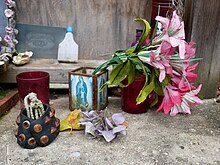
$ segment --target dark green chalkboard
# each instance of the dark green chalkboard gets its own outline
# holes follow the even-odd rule
[[[54,27],[35,25],[17,23],[16,27],[19,31],[18,35],[16,37],[19,42],[16,46],[16,49],[18,52],[31,51],[34,53],[33,58],[48,58],[57,59],[58,49],[58,45],[64,38],[66,32],[65,28],[59,27]]]

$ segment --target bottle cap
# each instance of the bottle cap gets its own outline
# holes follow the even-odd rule
[[[140,37],[143,31],[142,29],[136,29],[136,36],[139,37]]]
[[[73,32],[73,28],[70,26],[69,25],[66,29],[66,32]]]
[[[136,33],[142,33],[143,31],[143,29],[136,29]]]

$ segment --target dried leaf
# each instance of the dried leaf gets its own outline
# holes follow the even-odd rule
[[[74,130],[78,130],[82,129],[80,124],[79,121],[82,118],[81,114],[81,110],[75,110],[71,112],[70,112],[67,117],[66,119],[65,117],[65,119],[61,121],[60,126],[60,131],[64,131],[69,129]]]

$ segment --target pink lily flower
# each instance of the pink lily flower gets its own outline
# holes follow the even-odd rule
[[[191,114],[190,108],[191,106],[203,103],[201,99],[200,98],[196,96],[199,92],[201,90],[202,84],[200,84],[198,88],[189,92],[188,92],[182,97],[182,101],[181,105],[175,105],[171,108],[170,115],[170,116],[174,116],[179,113],[187,114]]]
[[[198,63],[195,64],[186,68],[184,74],[189,82],[192,82],[196,80],[198,76],[196,76],[198,75],[192,72],[196,69],[196,68],[198,65]]]
[[[190,92],[190,91],[195,89],[197,87],[193,86],[193,84],[188,82],[183,78],[182,78],[180,82],[181,83],[179,83],[177,88],[178,88],[180,93],[182,94],[180,95],[183,95],[188,92]]]
[[[186,114],[191,114],[190,108],[188,104],[185,100],[183,100],[181,105],[175,105],[172,107],[170,112],[170,116],[174,116],[179,113]]]
[[[160,54],[167,55],[168,56],[172,56],[174,53],[176,49],[175,47],[171,47],[173,46],[168,42],[164,40],[164,42],[163,40],[161,44],[160,45],[159,50]]]
[[[188,59],[196,57],[195,56],[196,48],[193,48],[193,45],[194,47],[196,43],[192,42],[187,43],[186,41],[185,43],[185,53],[186,51],[185,55],[185,59]]]
[[[173,106],[176,105],[181,105],[182,102],[180,93],[179,93],[177,88],[172,86],[173,85],[168,85],[170,86],[166,86],[164,90],[164,97],[162,102],[160,106],[156,111],[157,112],[161,111],[161,110],[166,114],[168,114]]]
[[[188,82],[192,82],[196,80],[197,78],[197,74],[193,73],[193,72],[196,68],[198,65],[198,63],[195,64],[191,66],[189,66],[190,64],[188,60],[185,61],[187,62],[181,62],[181,60],[175,60],[171,59],[170,62],[172,67],[173,67],[180,72],[175,72],[177,71],[173,70],[173,76],[172,81],[176,83],[177,84],[181,85],[181,83],[183,80],[186,82],[186,80],[185,80],[186,78],[187,79]],[[185,78],[184,80],[183,78],[184,75]]]
[[[152,53],[151,51],[150,60],[150,64],[156,68],[160,70],[159,81],[161,82],[165,79],[166,73],[168,74],[172,74],[172,68],[167,59],[161,55],[154,55],[153,51]]]
[[[192,79],[195,79],[193,76],[191,80],[191,78],[187,78],[187,76],[186,75],[184,79],[183,76],[175,71],[173,71],[173,76],[171,80],[171,84],[177,88],[178,88],[178,89],[181,94],[182,95],[186,94],[185,93],[195,89],[195,87],[189,82],[192,82]],[[197,79],[197,76],[195,73],[196,77]],[[187,79],[187,82],[186,80]]]
[[[197,78],[198,77],[197,74],[193,73],[198,64],[199,63],[197,63],[193,65],[188,67],[189,63],[187,62],[174,64],[171,59],[171,65],[177,69],[178,69],[179,72],[176,72],[174,69],[173,72],[171,82],[173,86],[175,84],[176,87],[182,91],[189,91],[195,88],[191,83],[195,81]]]
[[[185,40],[184,22],[180,22],[180,20],[177,14],[176,15],[176,10],[175,12],[174,10],[173,15],[171,20],[167,18],[159,16],[156,17],[156,21],[157,19],[164,27],[164,31],[162,34],[155,38],[156,39],[152,42],[156,43],[160,42],[164,40],[170,43],[172,47],[179,47],[180,58],[183,59],[186,51],[185,50],[185,43],[184,38]]]
[[[188,101],[189,105],[192,106],[203,103],[203,102],[198,96],[197,98],[196,94],[197,96],[200,91],[202,87],[202,84],[200,84],[198,88],[189,92],[186,93],[183,97],[184,99]]]
[[[181,73],[177,73],[177,72],[173,70],[173,74],[172,81],[176,83],[177,84],[181,85],[182,81],[186,82],[186,78],[188,82],[194,82],[197,78],[198,77],[197,74],[193,73],[193,72],[196,68],[198,65],[198,63],[195,64],[191,66],[189,66],[189,63],[182,63],[182,66]]]
[[[7,18],[12,17],[14,13],[11,9],[5,9],[4,13]]]
[[[178,70],[184,74],[185,74],[184,71],[189,65],[190,59],[195,57],[195,53],[196,49],[192,47],[196,44],[194,42],[190,42],[189,45],[186,41],[185,43],[185,59],[183,59],[179,58],[178,54],[177,54],[173,56],[171,56],[170,61],[171,66],[174,68]],[[197,66],[196,64],[195,68]]]

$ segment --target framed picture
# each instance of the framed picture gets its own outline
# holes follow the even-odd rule
[[[70,110],[78,109],[85,110],[99,110],[104,109],[107,105],[108,100],[107,97],[107,89],[106,87],[103,91],[99,91],[100,87],[107,81],[108,76],[108,72],[107,70],[97,74],[93,75],[92,73],[95,68],[85,67],[81,67],[79,68],[69,72],[69,102]]]

